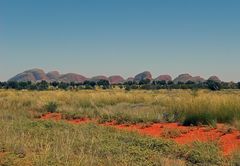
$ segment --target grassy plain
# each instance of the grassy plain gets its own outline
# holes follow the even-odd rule
[[[156,138],[140,135],[138,133],[123,131],[119,131],[113,128],[101,126],[91,123],[79,125],[68,124],[63,121],[45,121],[37,119],[43,114],[50,111],[62,113],[64,119],[77,119],[83,117],[93,118],[102,123],[115,120],[117,124],[133,124],[140,123],[144,124],[160,122],[178,122],[185,125],[207,125],[214,126],[218,123],[225,123],[234,127],[240,129],[240,91],[232,90],[213,92],[206,90],[193,91],[189,90],[129,91],[115,89],[113,90],[101,90],[59,91],[26,91],[0,90],[0,165],[112,165],[218,165],[237,165],[240,161],[240,157],[238,153],[228,157],[223,156],[215,142],[208,142],[206,143],[196,142],[190,145],[179,145],[172,141],[162,138]]]

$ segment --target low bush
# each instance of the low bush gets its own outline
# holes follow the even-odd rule
[[[202,125],[212,125],[212,126],[216,125],[216,122],[217,120],[213,113],[211,113],[207,111],[191,111],[193,112],[188,112],[185,116],[185,118],[183,122],[183,125],[186,126],[195,125],[193,126]]]
[[[51,102],[53,101],[49,102],[48,103],[44,105],[44,110],[48,112],[53,113],[57,111],[57,108],[58,106],[56,102]]]

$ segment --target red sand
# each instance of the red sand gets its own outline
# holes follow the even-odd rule
[[[42,115],[43,116],[39,119],[48,120],[48,119],[51,120],[56,120],[57,121],[62,119],[62,115],[59,113],[49,113]]]
[[[100,125],[107,126],[111,126],[118,129],[122,129],[130,131],[136,131],[142,134],[157,137],[163,137],[163,134],[164,130],[177,130],[181,131],[181,133],[175,137],[168,139],[171,139],[175,141],[180,144],[189,144],[195,141],[207,142],[208,141],[217,141],[220,145],[224,155],[228,155],[235,151],[235,150],[240,148],[240,131],[236,130],[231,130],[230,132],[226,132],[228,128],[227,128],[222,124],[218,124],[216,128],[212,129],[207,127],[193,127],[181,126],[176,123],[156,123],[146,127],[145,126],[140,124],[132,125],[118,125],[113,122],[108,122]],[[42,116],[41,119],[61,120],[62,118],[61,114],[59,113],[49,113]],[[92,122],[96,122],[96,120],[92,120],[87,118],[81,118],[83,119],[68,120],[66,121],[72,124],[78,124]]]
[[[92,120],[88,118],[82,118],[80,119],[68,120],[69,123],[74,124],[78,124],[85,123],[92,122]]]

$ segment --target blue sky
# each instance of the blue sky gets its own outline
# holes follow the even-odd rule
[[[12,76],[27,69],[36,68],[41,68],[47,71],[58,70],[62,73],[71,72],[75,72],[87,76],[120,74],[125,77],[132,76],[142,71],[149,70],[155,77],[161,74],[169,74],[174,77],[182,73],[189,73],[193,75],[200,75],[206,78],[212,75],[217,75],[222,79],[228,81],[232,80],[236,81],[240,81],[240,1],[236,0],[0,0],[0,80],[6,80]]]

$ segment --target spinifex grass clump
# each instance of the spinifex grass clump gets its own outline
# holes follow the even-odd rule
[[[48,112],[53,113],[57,111],[57,103],[55,102],[51,102],[53,101],[49,102],[45,105],[44,106],[44,110]]]
[[[207,111],[193,111],[191,112],[187,112],[189,113],[185,115],[185,118],[183,122],[183,125],[188,126],[193,125],[197,126],[198,125],[214,125],[212,126],[216,125],[217,118],[211,113]]]

